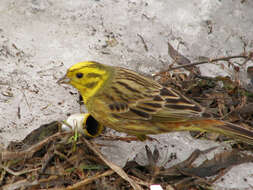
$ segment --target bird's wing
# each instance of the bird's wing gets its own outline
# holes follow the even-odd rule
[[[129,70],[123,69],[119,69],[113,80],[107,90],[102,93],[103,98],[102,98],[107,107],[107,112],[113,116],[119,118],[132,120],[142,120],[174,122],[191,120],[193,118],[200,117],[204,110],[201,106],[189,99],[184,96],[175,90],[169,87],[164,87],[159,84],[151,79],[149,79]]]

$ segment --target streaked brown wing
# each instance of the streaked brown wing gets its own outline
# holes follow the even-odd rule
[[[178,92],[170,88],[164,87],[159,84],[151,79],[149,79],[129,70],[121,68],[116,68],[118,69],[111,84],[110,90],[107,92],[103,92],[105,101],[108,106],[108,111],[115,117],[129,119],[141,120],[172,121],[184,121],[189,120],[192,118],[200,117],[203,111],[203,109],[196,103],[182,95]]]

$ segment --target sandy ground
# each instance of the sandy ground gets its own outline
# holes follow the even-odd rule
[[[74,0],[70,1],[50,0],[0,0],[0,124],[0,142],[5,145],[10,141],[23,139],[29,132],[43,124],[56,120],[66,119],[66,114],[80,112],[77,91],[71,87],[60,86],[55,82],[65,73],[67,68],[78,61],[93,60],[112,65],[123,66],[144,73],[152,74],[167,67],[171,60],[167,51],[167,42],[169,42],[192,61],[196,60],[200,57],[216,57],[241,54],[244,50],[252,50],[253,42],[252,36],[253,30],[253,1],[248,0],[242,1],[226,0],[228,1],[198,0],[187,1],[181,0],[176,1],[128,0]],[[248,188],[253,186],[253,164],[244,164],[233,169],[226,180],[217,184],[222,187]],[[207,64],[200,67],[203,75],[215,75],[233,74],[229,68]],[[147,48],[145,48],[141,38],[145,41]],[[132,149],[140,150],[143,146],[143,142],[141,147]],[[181,142],[186,138],[190,138],[182,136]],[[202,146],[200,141],[196,148]]]

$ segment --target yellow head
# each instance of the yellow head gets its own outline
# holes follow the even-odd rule
[[[91,96],[92,97],[97,91],[99,91],[102,86],[107,80],[111,71],[110,67],[108,66],[103,65],[99,63],[90,61],[86,61],[88,62],[81,62],[74,65],[69,68],[66,75],[61,79],[57,82],[62,83],[66,83],[70,84],[79,90],[83,98],[85,105]]]

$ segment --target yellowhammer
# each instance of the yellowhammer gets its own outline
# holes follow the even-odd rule
[[[128,134],[137,136],[140,140],[144,140],[147,134],[156,134],[174,131],[202,131],[217,132],[247,143],[253,144],[253,131],[248,130],[236,125],[223,121],[202,117],[204,111],[202,107],[192,100],[184,96],[177,91],[169,87],[165,87],[153,80],[145,77],[133,71],[123,68],[105,65],[91,61],[87,61],[76,64],[69,68],[64,78],[60,79],[58,83],[66,83],[70,84],[79,90],[89,113],[98,121],[103,125]]]

